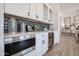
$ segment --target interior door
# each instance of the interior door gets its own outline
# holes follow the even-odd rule
[[[66,32],[70,32],[71,31],[70,27],[71,23],[71,17],[65,17],[64,20],[65,30]]]
[[[73,20],[75,24],[79,24],[79,16],[74,16],[74,20]]]
[[[71,24],[71,17],[65,17],[64,19],[65,27],[67,24],[68,28]]]

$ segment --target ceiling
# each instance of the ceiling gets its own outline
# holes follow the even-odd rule
[[[65,13],[68,12],[72,12],[79,11],[79,3],[60,3],[59,6],[60,4],[60,8],[61,12]]]

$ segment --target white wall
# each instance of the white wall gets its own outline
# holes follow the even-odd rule
[[[3,15],[4,11],[4,4],[0,3],[0,56],[3,56],[4,54],[4,37],[3,39],[4,35],[3,32],[3,28],[4,16],[3,17],[4,13]]]
[[[55,40],[54,41],[55,43],[59,43],[60,41],[60,19],[59,15],[60,17],[59,12],[59,4],[57,3],[54,3],[50,4],[53,9],[53,22],[54,34]]]

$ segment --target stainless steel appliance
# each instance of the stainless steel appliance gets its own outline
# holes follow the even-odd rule
[[[17,24],[16,20],[14,20],[9,17],[5,16],[4,19],[4,33],[8,33],[17,32]]]
[[[5,47],[5,56],[9,56],[14,55],[19,56],[17,55],[21,56],[19,55],[25,55],[23,54],[27,53],[33,49],[34,49],[35,43],[35,37],[29,38],[28,36],[22,36],[19,38],[14,38],[13,40],[13,37],[10,41],[6,41],[9,39],[6,40]],[[28,37],[27,39],[24,37]]]
[[[52,48],[52,47],[54,43],[54,33],[49,33],[48,36],[48,47],[49,49]]]

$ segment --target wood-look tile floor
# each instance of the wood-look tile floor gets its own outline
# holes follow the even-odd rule
[[[76,41],[75,36],[70,34],[67,35],[63,34],[65,35],[61,35],[61,39],[59,44],[57,44],[44,55],[45,56],[79,56],[79,42]]]

